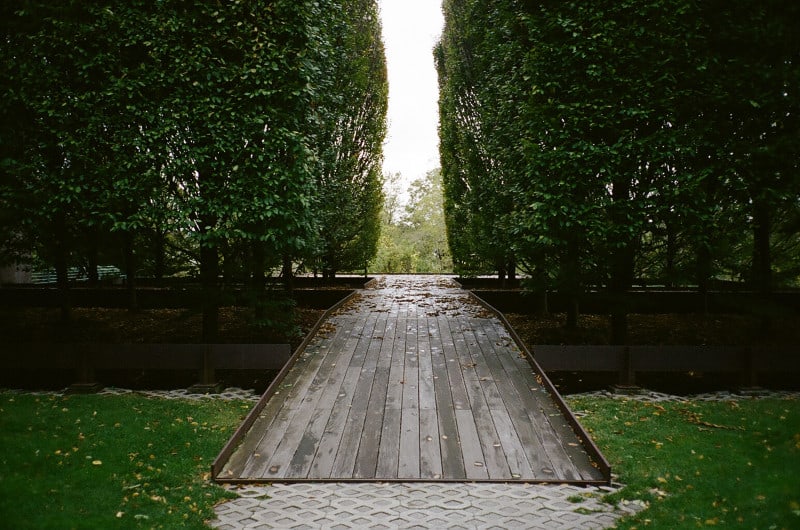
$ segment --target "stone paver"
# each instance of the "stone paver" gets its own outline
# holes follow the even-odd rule
[[[614,491],[613,487],[587,488],[554,485],[470,483],[302,483],[232,488],[241,498],[216,506],[217,519],[211,522],[213,528],[226,530],[260,528],[298,529],[303,528],[327,529],[331,528],[354,529],[369,528],[418,529],[507,529],[514,528],[537,529],[597,529],[611,527],[620,517],[638,512],[647,506],[642,502],[629,502],[616,508],[601,501],[603,496]]]

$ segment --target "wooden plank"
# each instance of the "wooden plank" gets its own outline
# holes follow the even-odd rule
[[[444,354],[445,366],[449,382],[449,392],[452,398],[452,405],[456,410],[469,408],[469,402],[463,380],[463,376],[457,351],[450,331],[448,318],[438,316],[439,330],[441,338],[442,350]]]
[[[398,478],[412,479],[420,477],[420,421],[418,408],[403,408],[401,411],[401,425],[399,449]]]
[[[398,469],[400,449],[401,425],[401,408],[391,408],[387,405],[384,411],[384,419],[381,431],[381,435],[378,459],[375,477],[379,479],[393,479],[398,477]]]
[[[257,422],[259,429],[251,428],[245,437],[238,451],[246,455],[241,472],[242,476],[257,477],[261,470],[267,468],[267,460],[276,449],[282,435],[288,427],[288,423],[293,413],[293,397],[303,395],[307,386],[311,384],[312,377],[302,377],[306,374],[314,373],[315,369],[322,361],[325,354],[320,351],[327,348],[333,338],[323,338],[316,347],[308,349],[305,354],[300,357],[287,375],[280,387],[271,398],[262,411]]]
[[[434,381],[430,335],[431,337],[430,321],[426,318],[418,319],[418,331],[417,338],[418,342],[419,366],[419,406],[421,410],[435,410],[436,408]]]
[[[537,478],[537,476],[526,454],[526,450],[506,408],[499,409],[491,409],[491,414],[506,460],[511,478],[527,480]],[[541,474],[538,478],[544,478]]]
[[[481,450],[484,456],[484,463],[489,477],[493,479],[512,478],[510,468],[508,464],[501,440],[490,411],[484,397],[480,383],[476,380],[469,379],[465,382],[470,400],[472,417],[478,433]]]
[[[279,476],[293,478],[306,478],[319,448],[319,443],[324,433],[327,424],[333,411],[333,408],[315,408],[306,429],[303,433],[302,437],[296,445],[296,448],[290,462],[284,467],[284,471],[282,475],[277,472],[273,473],[269,467],[268,470],[271,476]],[[272,462],[271,465],[277,465]]]
[[[442,328],[447,326],[447,322],[442,323],[443,317],[428,318],[428,324],[431,334],[430,338],[432,366],[435,391],[435,399],[440,439],[440,445],[442,464],[442,478],[447,479],[466,479],[466,472],[458,438],[458,431],[447,369],[447,363],[444,351],[445,345],[441,332]]]
[[[392,346],[391,351],[387,352],[386,359],[388,359],[390,370],[385,403],[386,408],[391,408],[399,410],[402,406],[403,387],[404,375],[404,358],[403,353],[405,349],[406,337],[405,320],[398,320],[398,325],[395,327],[392,339]]]
[[[491,421],[493,431],[497,436],[498,442],[492,443],[492,450],[497,452],[497,443],[501,446],[506,468],[497,471],[487,457],[487,468],[491,477],[496,479],[497,473],[507,472],[512,479],[529,479],[534,478],[533,470],[525,454],[525,450],[517,432],[512,422],[507,408],[493,379],[489,364],[480,346],[480,341],[487,336],[480,325],[474,324],[472,330],[464,334],[475,365],[475,371],[478,378],[475,382],[467,380],[467,388],[473,408],[476,412],[476,420],[487,424],[486,414]],[[484,443],[484,454],[493,454],[487,450]],[[487,425],[486,432],[492,432]],[[479,430],[484,430],[479,422]]]
[[[371,392],[376,373],[378,357],[382,347],[381,342],[375,339],[380,329],[380,317],[373,336],[373,340],[369,347],[360,370],[359,376],[353,391],[353,395],[344,429],[331,473],[332,477],[352,478],[365,421]],[[393,324],[387,319],[383,332]]]
[[[344,429],[339,445],[331,472],[330,478],[345,478],[352,477],[355,465],[358,448],[366,419],[367,409],[359,407],[349,409]]]
[[[440,437],[437,412],[434,408],[419,409],[419,478],[424,479],[441,479],[443,474],[442,465],[442,458],[440,444]]]
[[[379,367],[376,371],[367,409],[366,418],[353,473],[353,478],[374,478],[376,473],[379,450],[386,403],[386,391],[389,381],[389,367]]]
[[[419,410],[420,406],[419,395],[419,368],[418,347],[417,343],[418,337],[417,319],[408,319],[407,326],[405,348],[396,350],[395,355],[400,355],[404,360],[404,371],[402,387],[402,408]]]
[[[343,324],[346,340],[344,346],[340,349],[334,347],[328,354],[332,361],[327,379],[324,383],[321,393],[317,402],[314,406],[314,412],[292,458],[284,477],[297,478],[306,478],[315,458],[327,425],[333,413],[333,407],[341,393],[341,389],[346,375],[350,360],[354,354],[360,342],[364,342],[361,331],[369,325],[368,319],[363,321],[359,319],[348,321],[345,328]]]
[[[455,414],[458,428],[459,438],[467,479],[488,479],[488,473],[486,468],[485,459],[481,446],[474,418],[470,410],[456,409]]]

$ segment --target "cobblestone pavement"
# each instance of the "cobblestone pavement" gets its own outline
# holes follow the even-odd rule
[[[216,507],[218,519],[211,522],[212,527],[223,530],[244,529],[480,529],[597,529],[610,527],[622,516],[635,513],[647,506],[641,502],[629,502],[616,508],[601,501],[603,496],[616,488],[585,488],[568,486],[517,484],[417,483],[305,483],[300,484],[234,488],[239,498]]]
[[[199,400],[215,399],[228,400],[240,400],[249,401],[254,403],[258,401],[261,396],[257,394],[251,389],[244,389],[233,387],[226,388],[222,392],[214,394],[205,394],[193,393],[188,389],[160,390],[135,390],[111,387],[106,387],[97,393],[97,395],[124,395],[133,394],[162,399],[176,399]],[[67,389],[56,391],[44,391],[12,390],[4,389],[0,392],[15,392],[36,395],[66,395]]]

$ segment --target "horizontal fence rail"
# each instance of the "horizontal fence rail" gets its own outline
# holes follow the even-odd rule
[[[534,345],[531,349],[533,356],[546,372],[564,371],[571,372],[616,372],[620,374],[620,384],[634,384],[636,373],[702,372],[721,373],[741,373],[743,383],[756,385],[759,374],[776,373],[800,373],[800,346],[757,346],[747,347],[725,346],[678,346],[667,345],[659,346],[637,345],[626,346],[614,345]]]
[[[155,344],[151,343],[119,344],[73,343],[5,343],[0,346],[0,368],[6,372],[48,370],[73,371],[77,383],[83,385],[95,383],[95,372],[102,370],[196,370],[200,384],[214,384],[216,370],[280,370],[292,356],[290,344]]]

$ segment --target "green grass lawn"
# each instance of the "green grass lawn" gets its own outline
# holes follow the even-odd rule
[[[205,528],[204,521],[214,518],[213,506],[231,494],[209,482],[210,463],[253,404],[243,402],[168,400],[135,396],[77,396],[61,397],[0,393],[0,527],[19,529]]]
[[[0,527],[17,529],[204,528],[204,521],[214,518],[213,507],[219,501],[233,496],[208,481],[209,464],[252,405],[244,402],[166,400],[135,396],[79,396],[63,397],[0,393]],[[611,503],[630,498],[648,500],[650,508],[618,525],[622,528],[704,528],[783,529],[800,528],[800,402],[772,399],[719,403],[679,403],[657,404],[601,398],[573,398],[568,401],[574,410],[587,414],[580,420],[591,432],[626,488],[608,498]]]
[[[581,421],[592,435],[626,488],[607,499],[614,502],[624,499],[642,499],[650,502],[650,508],[619,524],[618,528],[691,528],[800,529],[800,401],[769,399],[716,403],[695,402],[658,404],[603,398],[574,398],[567,400],[573,410],[587,412]]]

